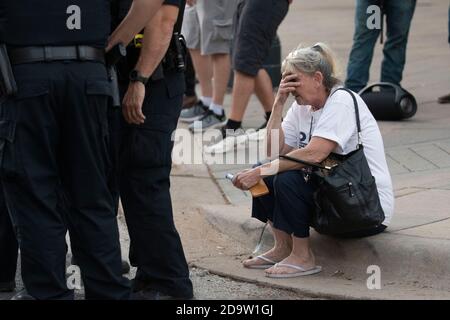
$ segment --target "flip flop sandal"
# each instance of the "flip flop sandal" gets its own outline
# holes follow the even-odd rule
[[[264,264],[262,264],[244,265],[245,268],[252,269],[267,269],[275,265],[276,263],[276,262],[268,258],[261,255],[254,257],[268,263]]]
[[[275,269],[277,267],[284,267],[294,269],[298,271],[299,272],[290,273],[276,274],[266,273],[266,277],[273,278],[291,278],[303,276],[312,275],[318,273],[322,271],[322,267],[320,266],[315,266],[314,268],[307,270],[299,266],[283,263],[278,263],[274,265]]]

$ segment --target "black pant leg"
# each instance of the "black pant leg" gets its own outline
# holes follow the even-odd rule
[[[257,198],[253,198],[252,211],[252,217],[257,219],[265,223],[269,221],[273,222],[273,215],[275,203],[275,195],[273,186],[274,180],[274,176],[270,176],[263,179],[267,186],[269,190],[268,194]]]
[[[120,194],[119,191],[119,152],[121,137],[121,120],[122,122],[121,108],[109,107],[108,110],[109,146],[109,150],[111,163],[111,168],[110,173],[108,179],[109,188],[110,188],[114,203],[114,211],[117,215],[118,211],[119,201]]]
[[[6,205],[4,197],[3,189],[0,184],[0,283],[4,283],[11,282],[15,280],[16,271],[18,254],[18,245],[11,221]]]
[[[58,72],[52,64],[31,64],[14,67],[14,72],[19,89],[17,96],[2,105],[2,139],[5,143],[1,166],[1,179],[4,189],[5,198],[16,233],[21,253],[21,273],[25,288],[35,299],[73,299],[73,292],[67,289],[65,274],[65,258],[67,250],[65,239],[67,229],[58,206],[58,192],[60,184],[57,161],[57,152],[60,135],[55,106],[52,102],[56,99],[55,92],[50,92],[51,76]]]
[[[304,238],[309,237],[310,224],[314,208],[313,196],[314,188],[311,184],[305,181],[303,172],[299,170],[293,170],[280,173],[275,176],[274,183],[275,201],[273,227],[300,238]]]
[[[133,265],[138,267],[136,279],[137,286],[143,285],[176,297],[191,297],[193,293],[192,284],[189,278],[189,271],[179,235],[174,224],[170,192],[171,153],[173,146],[171,136],[176,127],[181,107],[184,90],[184,78],[180,73],[169,76],[165,75],[167,79],[150,83],[147,90],[143,111],[147,119],[144,125],[124,127],[124,134],[121,152],[120,193],[131,241],[130,260]]]
[[[71,67],[73,79],[65,94],[65,102],[64,117],[62,121],[62,138],[64,142],[61,148],[61,178],[67,201],[67,211],[69,231],[73,250],[80,268],[85,288],[86,299],[106,299],[110,300],[123,299],[128,299],[130,294],[129,281],[121,275],[121,254],[118,227],[115,209],[115,205],[111,191],[110,179],[113,168],[109,141],[108,110],[109,106],[110,84],[107,79],[106,70],[102,64],[94,63],[74,63]]]

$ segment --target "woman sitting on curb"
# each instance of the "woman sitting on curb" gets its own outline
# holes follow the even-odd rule
[[[340,86],[340,82],[336,77],[335,62],[332,52],[326,45],[320,43],[310,47],[297,49],[290,53],[283,63],[282,69],[283,75],[267,128],[267,150],[270,157],[285,155],[315,163],[319,163],[326,159],[332,152],[344,155],[355,150],[358,142],[354,104],[350,93],[340,90],[335,92]],[[262,269],[266,269],[266,276],[276,278],[286,278],[313,274],[321,271],[321,267],[317,266],[309,241],[310,223],[314,208],[313,198],[314,186],[307,180],[307,169],[300,164],[284,160],[275,160],[267,164],[238,173],[233,180],[235,186],[245,191],[257,184],[262,177],[269,188],[270,194],[253,199],[252,216],[271,225],[275,240],[275,246],[263,255],[244,261],[244,267]],[[382,137],[376,122],[362,99],[357,94],[364,150],[372,175],[375,177],[380,200],[385,215],[385,222],[378,228],[345,235],[345,237],[361,237],[373,235],[384,231],[391,219],[394,211],[393,187],[387,165]],[[295,99],[283,122],[282,117],[283,108],[290,93]]]

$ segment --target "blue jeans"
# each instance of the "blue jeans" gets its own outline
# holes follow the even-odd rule
[[[313,196],[314,188],[310,183],[305,183],[303,171],[298,170],[294,170],[280,173],[275,176],[270,176],[263,179],[271,193],[261,197],[253,198],[252,217],[264,222],[270,221],[273,223],[273,227],[286,233],[301,238],[307,238],[309,235],[311,220],[314,208]]]
[[[383,52],[384,58],[382,62],[381,81],[385,82],[389,82],[400,85],[401,80],[406,58],[406,50],[409,31],[416,4],[416,0],[385,0],[385,6],[387,34],[387,39],[384,45]],[[366,86],[369,78],[369,72],[375,45],[380,33],[380,29],[369,29],[366,22],[371,15],[366,13],[368,6],[380,4],[380,0],[357,0],[356,14],[355,19],[355,28],[354,41],[349,60],[347,71],[346,87],[357,92]]]

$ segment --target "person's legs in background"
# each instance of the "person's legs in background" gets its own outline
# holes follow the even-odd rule
[[[188,128],[193,131],[202,131],[207,129],[211,129],[223,126],[226,120],[223,104],[229,78],[230,70],[230,56],[233,20],[233,16],[236,10],[237,0],[218,1],[216,0],[199,0],[196,5],[200,24],[201,42],[201,55],[210,57],[212,66],[212,100],[207,113],[199,119],[199,122],[193,124]],[[196,67],[198,65],[194,62]]]
[[[199,82],[201,95],[200,99],[204,106],[208,108],[212,102],[213,90],[212,78],[213,76],[213,69],[212,65],[211,56],[207,55],[202,55],[200,49],[189,49],[189,50],[197,76]]]
[[[212,76],[213,74],[211,60],[211,56],[202,56],[200,51],[201,43],[201,37],[200,24],[198,12],[198,5],[187,6],[184,15],[184,21],[182,29],[182,33],[185,37],[187,46],[189,53],[189,58],[191,61],[192,71],[193,77],[189,80],[191,89],[192,89],[191,94],[195,94],[195,76],[196,74],[200,87],[200,99],[189,108],[187,108],[180,113],[180,121],[190,123],[199,119],[207,112],[212,101],[213,90],[212,81]]]
[[[367,8],[371,5],[375,5],[379,2],[375,0],[358,0],[357,3],[355,17],[355,30],[353,40],[353,44],[350,55],[347,70],[347,76],[345,84],[346,87],[353,91],[358,92],[366,86],[369,79],[369,74],[370,66],[372,61],[375,44],[380,34],[380,29],[369,29],[367,26],[367,21],[369,17],[367,13]]]
[[[209,109],[219,116],[224,115],[223,105],[230,73],[231,67],[229,54],[214,54],[210,57],[212,58],[213,74],[213,98],[212,103]]]
[[[255,77],[241,72],[235,69],[234,76],[232,95],[232,105],[228,121],[223,130],[231,129],[236,130],[240,128],[245,111],[251,96],[254,90],[255,86]]]
[[[240,128],[245,111],[251,96],[254,91],[262,106],[265,113],[265,123],[260,128],[264,128],[270,116],[274,101],[273,89],[270,77],[265,69],[261,68],[255,77],[249,76],[236,70],[234,77],[234,83],[238,83],[239,85],[233,88],[232,97],[233,102],[231,111],[227,125],[223,128],[236,130]],[[241,119],[239,120],[232,120],[234,119]]]
[[[233,61],[234,79],[231,110],[228,122],[222,129],[224,136],[227,129],[236,130],[240,128],[249,100],[256,88],[257,95],[263,105],[265,112],[270,112],[273,101],[273,94],[271,82],[266,71],[262,71],[262,65],[269,53],[270,47],[275,36],[279,25],[280,25],[287,13],[289,5],[287,1],[270,1],[248,0],[239,4],[235,29],[235,36],[233,50]],[[268,97],[272,94],[272,98]]]
[[[450,103],[450,94],[448,94],[438,98],[438,102],[442,104],[446,103]],[[449,5],[448,16],[448,41],[450,45],[450,7]]]
[[[186,88],[183,100],[183,108],[188,108],[192,107],[198,102],[198,98],[195,90],[196,80],[196,75],[194,67],[191,56],[190,55],[189,50],[187,50],[186,59],[186,65],[185,80]]]
[[[400,85],[406,59],[406,54],[407,42],[411,23],[416,5],[416,0],[393,1],[385,1],[387,29],[387,39],[383,49],[384,58],[382,63],[381,76],[381,82],[388,82]]]
[[[268,73],[265,69],[260,69],[255,79],[255,93],[262,106],[265,113],[265,122],[259,129],[265,128],[270,117],[275,98],[274,98],[272,81]]]

